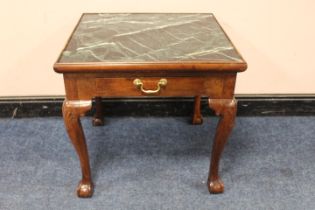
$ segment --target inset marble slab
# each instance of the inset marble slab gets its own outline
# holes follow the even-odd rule
[[[243,63],[244,61],[226,35],[212,14],[201,14],[189,13],[185,14],[163,13],[134,13],[130,14],[124,13],[116,13],[92,14],[88,13],[83,15],[68,43],[57,62],[60,63],[88,63],[92,62],[119,63],[125,62],[130,63],[134,62],[138,63],[155,62],[195,62],[218,63]]]

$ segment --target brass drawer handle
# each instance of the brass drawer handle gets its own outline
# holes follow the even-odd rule
[[[142,92],[146,94],[154,94],[158,93],[161,89],[161,87],[165,87],[167,84],[167,80],[163,78],[159,80],[159,81],[157,85],[157,89],[153,90],[145,90],[143,87],[143,83],[140,79],[136,78],[133,82],[133,83],[136,87],[137,89],[138,87],[141,91]]]

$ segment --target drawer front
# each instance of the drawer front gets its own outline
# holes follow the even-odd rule
[[[174,97],[193,96],[198,95],[213,96],[213,97],[221,95],[223,91],[224,85],[224,78],[220,77],[170,77],[169,78],[157,77],[121,78],[95,78],[95,85],[96,95],[107,97],[126,97],[149,96],[167,96]]]

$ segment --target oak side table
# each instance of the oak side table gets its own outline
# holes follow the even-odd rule
[[[87,146],[79,118],[91,109],[93,98],[97,101],[98,116],[95,120],[95,124],[101,124],[100,103],[100,97],[161,97],[195,97],[193,124],[199,124],[203,121],[200,112],[200,96],[208,96],[209,106],[220,118],[216,132],[212,150],[208,182],[209,193],[220,193],[224,191],[224,186],[218,174],[220,157],[234,124],[237,108],[237,104],[234,98],[234,90],[237,73],[246,70],[247,65],[212,14],[179,13],[134,13],[130,14],[122,13],[105,13],[101,14],[85,13],[81,17],[66,45],[54,66],[55,71],[63,74],[66,94],[66,98],[63,104],[63,116],[66,129],[79,157],[82,171],[82,178],[77,188],[77,196],[82,197],[92,197],[93,190]]]

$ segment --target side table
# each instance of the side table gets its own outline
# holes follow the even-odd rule
[[[122,13],[105,13],[101,14],[85,13],[81,17],[62,52],[54,66],[55,71],[63,74],[66,94],[66,98],[63,104],[63,117],[68,134],[79,157],[82,171],[82,178],[77,189],[77,196],[82,197],[88,197],[92,196],[93,191],[88,152],[84,134],[79,118],[91,109],[93,98],[99,103],[101,97],[161,97],[195,97],[195,105],[193,123],[197,124],[202,122],[200,111],[200,96],[207,96],[209,100],[209,106],[220,118],[218,124],[212,149],[208,183],[209,193],[220,193],[224,191],[224,186],[219,176],[219,162],[224,146],[233,127],[237,108],[237,104],[234,98],[234,90],[237,73],[246,70],[247,65],[219,24],[213,14],[199,13],[134,13],[130,14]]]

